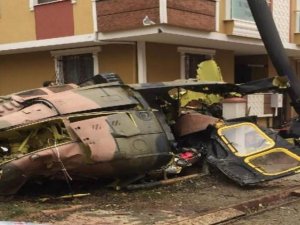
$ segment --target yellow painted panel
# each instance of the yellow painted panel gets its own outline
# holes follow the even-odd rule
[[[80,0],[73,4],[74,24],[74,31],[75,35],[85,34],[92,33],[94,32],[93,27],[93,15],[92,4],[94,4],[94,2],[86,0]]]
[[[122,79],[125,83],[135,83],[137,82],[136,59],[136,49],[134,45],[118,44],[114,44],[116,45],[105,45],[101,46],[102,50],[99,54],[99,69],[100,73],[103,72],[113,72],[119,74]]]
[[[234,62],[235,64],[234,57],[234,53],[233,51],[221,50],[217,50],[216,53],[215,60],[218,65],[220,68],[223,78],[224,81],[226,82],[233,83],[234,81]]]
[[[10,55],[4,55],[0,56],[0,95],[8,94],[10,93],[32,88],[41,87],[44,81],[49,80],[55,80],[54,61],[49,52],[37,52],[35,53],[20,54]]]
[[[220,14],[219,15],[219,32],[222,33],[226,33],[225,29],[226,29],[225,23],[227,22],[225,22],[226,16],[226,1],[219,1],[220,11],[219,9]]]
[[[177,46],[165,44],[147,43],[146,46],[147,69],[147,78],[148,82],[173,81],[180,78],[180,54],[177,50]]]
[[[0,0],[1,11],[0,12],[0,29],[1,33],[0,38],[0,44],[5,43],[9,43],[27,41],[36,39],[35,24],[34,12],[30,11],[29,4],[29,0]]]
[[[290,15],[290,42],[294,43],[299,44],[299,42],[297,43],[295,39],[298,37],[294,36],[295,32],[296,34],[296,20],[297,16],[296,13],[297,5],[297,1],[295,0],[291,0],[290,7],[291,7],[290,12],[291,12]]]

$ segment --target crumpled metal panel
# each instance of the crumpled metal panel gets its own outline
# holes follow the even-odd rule
[[[90,119],[84,120],[77,122],[71,123],[70,126],[76,134],[77,134],[81,141],[89,147],[91,151],[91,160],[99,162],[103,162],[112,160],[115,153],[117,149],[117,146],[113,137],[111,133],[110,128],[106,120],[106,117],[98,117]]]
[[[161,123],[159,123],[155,114],[151,111],[136,111],[131,113],[133,119],[139,128],[142,134],[153,133],[158,133],[163,132],[162,127],[162,123],[168,123],[165,121],[161,121]]]
[[[107,117],[107,121],[111,127],[113,135],[116,136],[124,136],[128,137],[140,134],[160,133],[162,132],[162,128],[156,118],[153,112],[149,111],[128,111],[130,112],[118,113],[110,115]]]
[[[1,98],[0,96],[0,117],[6,115],[20,110],[23,106],[21,105],[24,101],[23,98],[15,95],[12,96],[7,98]]]
[[[217,121],[218,123],[219,119],[211,116],[205,115],[199,113],[195,113],[191,112],[192,113],[188,113],[181,116],[176,123],[175,130],[176,133],[179,137],[182,136],[201,131],[205,130],[210,125],[214,125]]]
[[[110,126],[112,134],[115,136],[122,136],[129,137],[131,136],[140,134],[140,132],[139,128],[133,119],[133,118],[129,116],[133,114],[127,113],[119,113],[111,115],[110,115],[106,117],[107,122]]]
[[[163,155],[165,152],[168,156],[171,151],[170,146],[166,137],[163,133],[160,133],[156,134],[139,135],[128,138],[116,138],[116,141],[120,147],[121,145],[122,147],[118,153],[122,155],[125,158],[145,158],[149,157],[149,160],[153,161],[157,159],[156,158],[152,158],[152,156],[156,156]],[[141,163],[145,163],[142,161],[141,159]]]
[[[62,92],[73,89],[78,88],[78,85],[71,83],[67,84],[57,85],[46,87],[46,88],[49,92],[53,93],[57,93]]]
[[[67,84],[65,85],[58,85],[50,87],[46,87],[28,90],[6,96],[0,96],[0,117],[21,110],[25,106],[23,103],[30,100],[36,99],[42,97],[48,96],[53,94],[73,89],[79,87],[75,84]]]
[[[1,116],[0,123],[0,129],[4,129],[16,125],[29,123],[33,121],[35,121],[46,118],[47,118],[58,115],[55,109],[51,108],[46,105],[41,103],[37,103],[21,110],[2,117]]]
[[[45,99],[53,104],[58,111],[62,114],[74,113],[82,111],[87,111],[91,110],[108,108],[115,107],[120,107],[130,105],[135,105],[139,103],[136,100],[128,96],[128,93],[121,87],[95,87],[91,88],[80,88],[73,90],[69,91],[65,91],[62,98],[62,94],[55,94],[50,96],[46,96]]]
[[[7,195],[16,193],[25,182],[29,179],[37,176],[56,177],[64,177],[62,163],[65,169],[72,175],[72,172],[80,170],[86,163],[86,153],[80,145],[79,143],[69,143],[63,145],[45,149],[31,153],[22,157],[6,163],[0,165],[0,195]]]

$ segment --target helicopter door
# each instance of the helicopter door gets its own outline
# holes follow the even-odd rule
[[[254,124],[249,122],[230,125],[224,125],[217,129],[213,138],[215,141],[208,153],[208,161],[213,164],[230,178],[242,185],[254,184],[263,181],[270,180],[300,172],[300,149],[279,136],[271,130],[262,130]]]

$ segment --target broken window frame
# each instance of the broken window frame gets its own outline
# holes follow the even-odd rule
[[[273,173],[267,172],[252,163],[251,164],[251,160],[261,157],[266,156],[266,155],[278,152],[281,152],[294,159],[298,161],[300,161],[300,157],[293,153],[287,149],[283,148],[275,148],[259,153],[249,156],[246,158],[244,160],[246,164],[258,171],[264,175],[269,176],[275,176],[280,175],[284,173],[287,173],[291,171],[298,170],[300,171],[300,164],[299,166],[288,168],[290,169],[283,170],[279,172],[275,172]]]
[[[268,149],[245,156],[240,156],[233,152],[228,142],[218,134],[218,130],[222,127],[227,125],[225,124],[216,124],[215,126],[216,130],[212,133],[213,145],[208,148],[207,157],[207,161],[221,171],[231,179],[243,186],[256,184],[263,181],[267,181],[286,176],[299,173],[300,171],[300,148],[296,147],[281,137],[275,132],[271,130],[260,130],[273,140],[276,145]],[[273,157],[277,155],[270,155],[279,152],[290,158],[280,157]],[[291,167],[286,168],[287,164],[292,164]],[[259,161],[250,162],[256,159]],[[275,167],[270,167],[270,165],[275,165]],[[267,158],[259,158],[265,156]],[[267,163],[271,161],[271,164]],[[274,162],[280,160],[276,163]]]
[[[223,126],[217,130],[217,133],[222,140],[235,155],[239,157],[245,157],[256,154],[260,152],[262,152],[272,148],[275,146],[275,142],[254,124],[245,122],[246,123],[240,123],[232,125],[227,125]],[[230,140],[229,141],[223,133],[223,131],[227,129],[233,129],[239,127],[244,126],[246,125],[252,127],[260,136],[268,142],[270,143],[267,147],[250,152],[252,153],[247,154],[243,154],[239,152],[239,151]]]

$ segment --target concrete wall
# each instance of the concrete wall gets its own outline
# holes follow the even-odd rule
[[[4,55],[0,56],[0,95],[27,89],[38,87],[42,85],[43,81],[48,80],[55,80],[54,61],[49,52],[37,52],[32,53],[9,55]],[[180,78],[180,54],[177,50],[178,46],[174,45],[151,43],[146,43],[147,76],[148,82],[172,81]],[[114,72],[120,75],[125,83],[133,83],[137,82],[137,68],[136,49],[135,45],[128,44],[116,44],[112,45],[105,45],[101,46],[102,50],[99,54],[99,72]],[[216,60],[221,69],[225,82],[233,82],[234,78],[234,57],[232,51],[217,50]]]
[[[290,19],[291,11],[291,2],[287,0],[284,1],[280,0],[276,0],[272,2],[273,13],[273,17],[278,30],[282,41],[288,43],[290,39],[290,23],[291,17]]]
[[[29,4],[29,0],[0,0],[0,29],[1,33],[0,38],[0,44],[6,43],[10,43],[23,41],[36,40],[35,27],[35,23],[34,12],[30,11]]]
[[[101,46],[102,50],[99,54],[99,67],[100,73],[103,72],[114,72],[120,75],[124,82],[127,83],[133,83],[137,82],[136,61],[136,49],[134,45],[129,45],[122,44],[118,45],[107,45]]]
[[[217,63],[221,70],[224,82],[233,83],[234,81],[234,63],[235,65],[234,57],[234,53],[233,51],[225,50],[217,50],[216,52],[215,59]]]
[[[180,78],[180,54],[177,50],[177,46],[173,45],[163,44],[151,43],[147,43],[146,46],[147,69],[147,78],[148,82],[171,81]]]
[[[180,54],[177,50],[179,46],[173,45],[153,43],[146,43],[147,73],[147,78],[148,82],[172,81],[173,80],[180,79]],[[234,52],[225,50],[217,50],[216,52],[215,59],[221,70],[223,78],[227,82],[234,82]]]
[[[54,61],[51,57],[49,52],[40,52],[36,53],[19,54],[11,55],[6,55],[0,56],[0,95],[4,95],[10,93],[32,88],[41,87],[43,82],[46,80],[55,80]]]
[[[30,10],[29,0],[0,0],[0,29],[1,33],[0,38],[0,44],[36,40],[36,31],[38,32],[38,36],[40,36],[40,30],[45,28],[44,22],[46,21],[46,27],[48,27],[47,22],[54,24],[53,23],[53,19],[61,19],[57,26],[50,26],[51,29],[46,29],[44,33],[49,31],[58,33],[55,35],[42,36],[42,38],[49,38],[76,34],[77,35],[91,33],[93,32],[93,24],[92,1],[82,0],[77,1],[76,4],[72,4],[68,1],[60,2],[55,2],[43,5],[34,6],[34,10]],[[63,12],[65,16],[63,20],[57,16],[59,10],[61,10],[63,4],[69,6],[68,16]],[[49,16],[46,16],[46,19],[40,18],[45,16],[45,9],[48,13],[50,8],[54,8],[55,13],[49,12],[56,17],[49,21]],[[59,30],[62,25],[68,23],[63,31]],[[43,10],[40,17],[38,12]],[[70,30],[71,28],[72,32],[66,32],[66,30]]]
[[[75,36],[76,35],[78,35],[91,33],[94,31],[93,28],[93,17],[92,6],[93,2],[92,1],[88,1],[80,0],[82,1],[77,1],[76,4],[73,4],[74,27]]]

